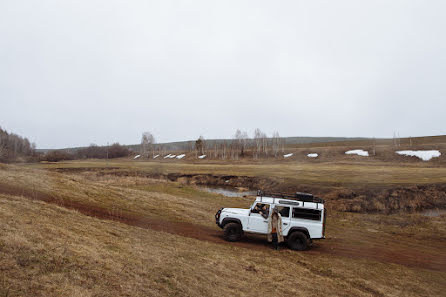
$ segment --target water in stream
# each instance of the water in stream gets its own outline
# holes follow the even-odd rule
[[[422,215],[430,217],[437,217],[446,214],[446,210],[436,209],[432,209],[430,210],[426,210],[420,213],[422,214]]]
[[[208,192],[215,193],[223,195],[227,197],[239,197],[250,196],[254,196],[256,195],[256,191],[240,191],[236,189],[230,188],[220,188],[204,187],[200,187],[200,189],[201,189]]]

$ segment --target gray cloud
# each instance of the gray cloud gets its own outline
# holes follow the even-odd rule
[[[445,134],[446,89],[445,84],[446,57],[445,18],[446,5],[443,1],[267,1],[105,1],[1,1],[0,9],[0,126],[29,137],[41,147],[51,148],[112,142],[137,143],[144,130],[153,131],[159,141],[194,139],[202,134],[207,138],[230,137],[238,127],[251,132],[258,127],[270,134],[276,129],[284,136],[362,136],[391,137],[394,130],[405,136]]]

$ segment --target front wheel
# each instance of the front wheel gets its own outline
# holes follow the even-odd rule
[[[242,234],[242,230],[240,224],[236,223],[228,223],[224,226],[223,230],[224,234],[224,239],[231,242],[237,241],[241,239]]]
[[[309,245],[309,240],[307,236],[303,233],[298,231],[294,231],[291,235],[290,234],[287,240],[287,245],[288,245],[290,249],[295,250],[302,251],[308,249]]]

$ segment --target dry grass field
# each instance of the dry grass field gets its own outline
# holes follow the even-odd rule
[[[288,192],[301,191],[311,192],[337,202],[328,204],[331,209],[358,212],[393,212],[402,210],[412,212],[432,208],[446,208],[446,167],[433,161],[425,162],[421,161],[405,163],[383,161],[351,156],[348,160],[339,160],[324,162],[308,160],[304,162],[294,160],[232,161],[210,160],[204,161],[190,160],[134,161],[127,159],[108,161],[100,160],[88,160],[38,164],[31,166],[35,168],[43,168],[53,172],[72,174],[87,172],[94,175],[110,175],[133,178],[143,177],[167,181],[176,181],[186,184],[249,188],[253,190],[259,189]]]
[[[416,185],[441,186],[446,183],[444,167],[421,162],[404,164],[379,162],[295,162],[271,163],[173,162],[137,162],[126,160],[107,161],[89,160],[28,165],[0,165],[0,296],[256,296],[261,295],[286,296],[442,296],[446,290],[446,215],[430,217],[415,211],[368,211],[344,212],[333,206],[344,203],[350,193],[363,189],[406,188]],[[326,194],[330,211],[327,221],[327,239],[316,242],[310,251],[294,252],[284,247],[279,251],[271,250],[263,237],[250,236],[237,243],[227,243],[222,238],[222,232],[215,224],[213,216],[219,207],[246,207],[251,204],[253,197],[228,197],[203,191],[198,185],[217,185],[228,180],[232,186],[260,186],[289,189],[312,188]]]

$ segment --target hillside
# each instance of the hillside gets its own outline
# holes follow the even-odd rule
[[[248,207],[253,198],[233,198],[205,192],[194,186],[176,182],[162,181],[140,175],[133,175],[133,168],[122,169],[127,175],[106,174],[109,167],[100,168],[96,171],[88,170],[60,172],[46,169],[42,163],[37,169],[26,166],[0,165],[0,296],[235,296],[258,296],[252,285],[262,280],[264,294],[275,296],[441,296],[446,289],[445,216],[429,217],[418,214],[356,214],[331,210],[327,220],[327,239],[315,242],[311,251],[295,252],[282,246],[281,251],[272,251],[263,237],[250,236],[237,243],[227,243],[221,237],[221,231],[215,224],[213,216],[219,207]],[[86,166],[71,161],[63,166]]]
[[[354,138],[344,137],[282,137],[286,145],[310,144],[315,143],[326,143],[351,141],[366,140],[370,138],[364,138],[358,137]],[[188,150],[195,145],[195,140],[189,140],[185,141],[181,141],[164,143],[157,143],[156,146],[163,146],[166,150],[171,151],[175,151]],[[225,142],[231,142],[233,139],[206,139],[206,142],[214,144],[222,144]],[[140,149],[140,144],[124,145],[137,153]],[[71,147],[69,148],[59,148],[62,150],[67,150],[71,152],[75,152],[78,150],[86,148],[87,147]],[[36,151],[44,153],[51,150],[50,149],[40,148]]]

